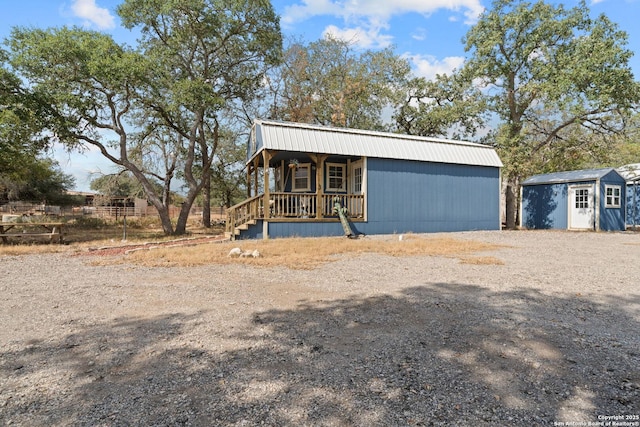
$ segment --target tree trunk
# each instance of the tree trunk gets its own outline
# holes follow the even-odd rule
[[[205,228],[211,228],[211,177],[209,173],[205,179],[205,181],[202,190],[203,209],[202,214],[202,223]]]
[[[178,235],[182,235],[186,234],[186,227],[189,214],[193,201],[186,200],[182,205],[176,225],[174,234]]]
[[[165,235],[170,235],[174,234],[173,224],[172,224],[170,216],[169,205],[162,202],[155,194],[156,193],[147,192],[147,198],[156,209],[158,212],[163,231]]]
[[[146,191],[147,197],[148,199],[158,212],[162,227],[165,235],[170,235],[174,234],[173,224],[172,224],[170,216],[170,203],[165,203],[157,197],[157,195],[151,191]]]
[[[186,227],[190,212],[197,195],[202,189],[199,187],[195,186],[188,192],[182,205],[176,225],[174,234],[179,235],[186,234]]]
[[[162,209],[158,209],[158,211],[163,231],[166,235],[170,235],[174,234],[173,225],[170,217],[169,210],[169,206],[162,206]]]
[[[506,204],[506,228],[512,230],[516,228],[517,224],[517,217],[519,197],[518,196],[518,185],[517,180],[510,179],[507,181],[505,198]]]
[[[165,235],[170,235],[174,234],[173,224],[171,222],[169,207],[170,203],[165,203],[166,196],[163,191],[162,199],[158,195],[147,179],[141,171],[131,163],[127,161],[123,161],[121,164],[134,175],[141,184],[149,201],[155,207],[158,212],[162,227]]]

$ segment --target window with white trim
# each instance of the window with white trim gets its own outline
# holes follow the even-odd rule
[[[292,191],[310,191],[310,183],[311,185],[310,174],[311,168],[309,163],[303,163],[305,164],[300,164],[294,169],[293,176],[292,187]]]
[[[327,163],[327,191],[346,191],[346,164],[331,163]]]
[[[621,204],[621,186],[605,185],[605,198],[606,196],[605,205],[606,208],[620,208]]]

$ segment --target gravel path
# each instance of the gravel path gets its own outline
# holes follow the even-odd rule
[[[504,248],[481,254],[502,260],[504,265],[470,265],[453,258],[431,257],[346,256],[312,271],[255,268],[243,265],[210,266],[193,268],[148,268],[130,265],[94,266],[91,258],[62,253],[0,258],[0,425],[49,426],[255,426],[590,425],[640,425],[640,234],[616,233],[523,232],[458,232],[446,236],[502,244]]]

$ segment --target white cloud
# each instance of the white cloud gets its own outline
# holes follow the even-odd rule
[[[415,40],[419,41],[423,41],[426,40],[427,36],[427,30],[424,28],[418,28],[412,33],[411,37]]]
[[[281,23],[286,26],[305,20],[313,16],[324,15],[340,15],[340,5],[334,3],[330,0],[302,0],[302,4],[296,4],[286,7],[283,15],[281,18]]]
[[[73,0],[71,7],[71,9],[75,16],[85,19],[85,23],[88,27],[92,24],[96,26],[100,29],[110,29],[115,28],[115,19],[108,9],[97,6],[94,0]]]
[[[456,69],[460,69],[466,58],[457,56],[447,57],[441,60],[440,60],[432,56],[424,55],[405,55],[412,65],[414,72],[417,76],[426,78],[428,80],[433,80],[437,74],[451,74],[452,71]]]
[[[329,25],[323,32],[324,37],[328,36],[351,43],[363,49],[378,48],[385,48],[391,45],[392,41],[392,36],[381,34],[379,29],[374,28],[366,29],[361,27],[341,29],[333,25]]]
[[[335,25],[327,26],[324,32],[325,36],[329,34],[337,38],[352,42],[363,48],[382,48],[390,46],[393,42],[393,36],[388,34],[389,22],[392,17],[409,13],[416,13],[428,16],[439,10],[449,10],[456,13],[451,19],[464,19],[467,24],[474,24],[484,9],[478,0],[297,0],[301,2],[285,8],[281,21],[283,27],[291,27],[312,17],[319,16],[329,16],[342,19],[345,25],[342,29]],[[414,38],[418,40],[425,35],[418,32],[414,34]]]
[[[439,10],[449,10],[463,13],[467,23],[474,24],[484,9],[479,0],[395,0],[391,1],[379,0],[301,0],[301,3],[286,7],[282,19],[283,25],[290,25],[304,20],[314,16],[329,15],[342,18],[347,22],[365,19],[372,22],[387,22],[391,17],[408,13],[417,13],[425,15],[429,15]]]

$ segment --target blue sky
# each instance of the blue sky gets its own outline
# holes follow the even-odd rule
[[[491,5],[490,0],[271,0],[280,17],[284,35],[312,41],[329,34],[351,41],[362,48],[377,49],[392,46],[396,53],[410,60],[415,74],[431,78],[436,74],[450,71],[464,63],[465,53],[461,40],[485,8]],[[121,27],[115,9],[123,0],[0,0],[0,39],[7,37],[14,26],[36,27],[79,26],[112,34],[118,42],[135,44],[135,35]],[[636,54],[630,62],[637,79],[640,74],[640,26],[636,23],[640,13],[640,0],[598,0],[587,3],[593,17],[603,13],[629,34],[629,48]],[[69,154],[57,149],[54,154],[66,172],[76,176],[76,189],[87,191],[93,173],[110,173],[111,166],[99,153],[91,151],[83,154]],[[579,4],[577,0],[566,0],[565,7],[573,7]]]

